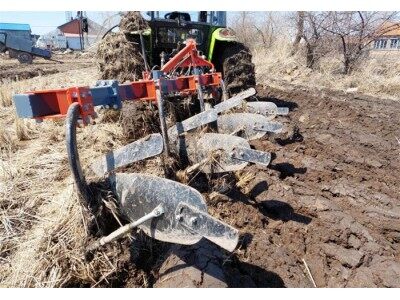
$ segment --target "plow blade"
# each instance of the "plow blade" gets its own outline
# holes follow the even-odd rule
[[[268,166],[271,160],[271,154],[266,152],[260,151],[255,150],[243,147],[235,147],[231,153],[232,157],[235,159],[244,161],[258,164],[264,166]]]
[[[122,211],[132,222],[149,213],[159,206],[163,207],[163,214],[159,217],[144,222],[139,226],[145,233],[151,237],[161,241],[187,245],[195,244],[204,237],[215,243],[221,247],[229,251],[233,251],[238,243],[238,231],[232,227],[208,215],[207,211],[207,207],[201,194],[193,188],[174,181],[150,175],[138,174],[134,173],[128,174],[118,173],[110,178],[111,182],[120,202]]]
[[[250,162],[260,164],[264,166],[269,164],[270,158],[270,154],[265,152],[257,151],[250,148],[248,141],[240,137],[225,134],[215,133],[207,133],[188,147],[189,158],[196,163],[208,162],[204,164],[202,171],[206,173],[221,173],[241,170]],[[222,150],[218,158],[212,157],[212,154],[220,150]]]
[[[249,113],[253,113],[260,114],[266,117],[271,120],[271,119],[275,118],[276,115],[288,115],[289,111],[289,107],[277,107],[276,103],[268,102],[247,102],[246,105],[246,109]]]
[[[175,215],[178,219],[181,226],[193,233],[201,236],[209,240],[223,248],[229,251],[233,251],[236,247],[238,242],[238,231],[231,226],[226,224],[211,216],[209,214],[183,202],[180,202]]]
[[[168,135],[171,140],[172,141],[176,140],[179,134],[189,131],[204,125],[208,124],[217,120],[217,112],[213,109],[212,109],[200,113],[196,115],[184,120],[185,121],[180,122],[168,129]]]
[[[223,113],[221,112],[227,111],[235,107],[240,106],[243,102],[243,100],[251,96],[255,95],[256,91],[254,88],[251,88],[237,94],[229,99],[218,104],[214,106],[214,108],[217,112],[218,113]]]
[[[218,127],[218,132],[227,134],[236,133],[240,136],[248,140],[253,140],[261,138],[268,132],[277,133],[281,132],[283,125],[277,122],[272,122],[262,115],[249,113],[235,113],[231,114],[227,114],[219,116],[217,121]]]
[[[144,138],[138,140],[120,148],[116,150],[110,152],[104,156],[92,163],[91,168],[97,176],[103,176],[119,167],[122,167],[135,162],[158,155],[163,151],[163,139],[161,134],[152,134]]]

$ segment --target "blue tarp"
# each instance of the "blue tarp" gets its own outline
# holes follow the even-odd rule
[[[30,31],[31,29],[29,24],[11,23],[0,23],[0,30],[13,30],[26,31]]]

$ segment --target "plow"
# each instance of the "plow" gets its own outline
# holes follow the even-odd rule
[[[231,96],[225,85],[222,74],[216,70],[212,62],[205,59],[198,50],[195,39],[188,39],[182,49],[172,57],[158,70],[145,70],[140,80],[122,83],[115,80],[100,80],[93,87],[81,86],[51,90],[33,91],[13,96],[13,100],[19,117],[33,119],[37,121],[65,119],[66,129],[66,144],[70,169],[78,192],[86,207],[90,208],[93,201],[79,157],[77,141],[77,126],[88,126],[97,116],[98,108],[109,110],[120,110],[125,103],[142,101],[154,105],[157,109],[159,120],[159,132],[145,136],[93,160],[89,169],[98,177],[107,181],[118,201],[118,206],[128,223],[108,235],[97,240],[88,247],[90,252],[128,233],[134,228],[139,228],[150,237],[160,241],[184,245],[192,245],[204,238],[231,252],[236,249],[239,239],[238,230],[208,214],[206,201],[200,192],[188,185],[168,178],[140,172],[129,173],[120,171],[124,167],[156,157],[161,157],[162,162],[172,155],[187,163],[183,171],[187,175],[201,172],[207,174],[224,174],[241,170],[250,164],[256,164],[261,168],[268,167],[272,154],[254,149],[250,146],[249,141],[259,139],[266,135],[282,132],[283,124],[272,120],[278,115],[288,115],[288,108],[275,106],[272,102],[257,101],[255,88],[247,89]],[[168,128],[167,123],[168,111],[166,107],[167,100],[177,102],[189,97],[199,108],[198,112]]]

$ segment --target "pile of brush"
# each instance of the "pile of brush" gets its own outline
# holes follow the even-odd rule
[[[147,22],[138,11],[130,11],[125,13],[121,19],[120,24],[119,26],[121,31],[125,33],[129,33],[140,30],[145,30],[149,28],[149,26]]]
[[[121,82],[138,80],[144,70],[144,61],[140,49],[140,40],[137,35],[135,36],[131,34],[131,32],[144,30],[149,28],[147,21],[140,15],[140,12],[129,12],[122,16],[120,23],[120,31],[115,33],[111,32],[98,45],[97,55],[99,62],[99,66],[100,74],[102,79],[114,79]]]

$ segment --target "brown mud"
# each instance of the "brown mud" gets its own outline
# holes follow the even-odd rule
[[[262,100],[275,102],[279,106],[288,106],[291,114],[277,118],[287,126],[284,133],[252,142],[255,149],[273,152],[274,159],[268,169],[249,166],[238,174],[217,178],[201,176],[190,182],[192,186],[200,190],[207,200],[210,214],[239,229],[241,234],[239,246],[234,253],[228,253],[205,241],[191,247],[175,246],[150,240],[144,236],[132,242],[130,248],[142,249],[128,259],[136,261],[133,268],[128,262],[113,286],[136,286],[173,287],[336,287],[399,287],[400,265],[400,210],[398,186],[400,145],[399,102],[325,90],[314,91],[288,86],[283,90],[258,87],[258,97]]]
[[[312,92],[292,87],[281,90],[258,87],[258,97],[262,100],[274,101],[278,106],[290,106],[290,116],[278,118],[291,129],[281,136],[270,136],[268,140],[258,140],[253,143],[256,149],[274,152],[275,158],[267,171],[251,166],[245,170],[255,176],[244,189],[220,197],[209,202],[211,213],[241,230],[246,240],[235,254],[241,273],[252,277],[261,278],[258,271],[250,272],[240,266],[241,262],[249,263],[261,270],[275,273],[286,287],[310,287],[314,285],[305,267],[306,264],[317,287],[399,287],[400,263],[400,210],[398,180],[400,146],[398,139],[400,132],[399,115],[400,103],[358,95],[350,95],[327,91]]]

